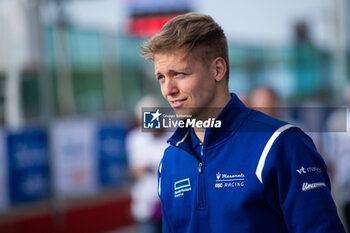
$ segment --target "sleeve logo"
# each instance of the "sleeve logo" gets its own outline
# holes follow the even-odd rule
[[[310,183],[304,182],[306,183],[303,183],[302,187],[302,191],[304,191],[304,192],[309,190],[318,188],[323,187],[327,187],[325,183],[323,182],[314,183]]]
[[[300,169],[296,169],[296,170],[300,175],[308,173],[315,172],[322,173],[322,168],[318,167],[308,167],[306,168],[302,166]]]

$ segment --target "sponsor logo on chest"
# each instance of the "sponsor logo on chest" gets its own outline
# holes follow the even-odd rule
[[[177,198],[183,196],[184,196],[185,193],[192,190],[191,187],[191,183],[189,178],[187,178],[185,179],[179,180],[175,182],[174,183],[174,197]]]
[[[245,177],[244,173],[234,174],[229,174],[217,172],[216,177],[215,188],[235,188],[244,187],[245,183]]]

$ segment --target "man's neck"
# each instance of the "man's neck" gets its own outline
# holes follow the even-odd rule
[[[205,120],[213,118],[216,119],[217,117],[230,100],[231,99],[231,95],[228,91],[228,95],[226,95],[221,99],[220,103],[221,103],[218,107],[214,109],[210,109],[207,113],[205,117],[201,117],[201,120]],[[202,144],[204,141],[204,140],[206,129],[204,128],[200,128],[194,127],[194,131],[196,135]]]
[[[200,141],[202,143],[203,143],[205,135],[205,130],[203,129],[198,129],[194,128],[194,131],[197,137]]]

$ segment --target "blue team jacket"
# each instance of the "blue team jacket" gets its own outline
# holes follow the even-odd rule
[[[207,129],[203,144],[198,155],[191,142],[190,129],[178,128],[169,140],[170,145],[165,152],[159,168],[158,192],[162,205],[164,233],[260,233],[282,233],[286,232],[295,233],[331,233],[345,232],[330,193],[330,183],[326,170],[326,165],[309,137],[298,128],[254,110],[247,108],[234,94],[230,101],[216,119],[222,121],[221,129],[213,128]]]

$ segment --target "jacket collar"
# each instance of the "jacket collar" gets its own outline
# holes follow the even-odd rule
[[[231,94],[231,99],[226,106],[225,106],[216,119],[221,121],[221,128],[210,128],[206,129],[205,137],[203,144],[205,148],[213,147],[233,134],[238,130],[244,120],[251,110],[245,106],[235,94]],[[190,128],[180,128],[178,127],[172,136],[168,141],[168,143],[181,148],[187,151],[192,152],[192,146],[190,138]]]

